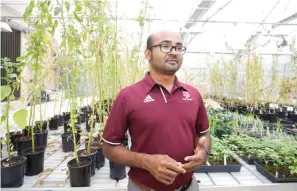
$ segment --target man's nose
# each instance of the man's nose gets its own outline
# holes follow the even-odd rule
[[[176,52],[176,47],[172,47],[172,49],[170,53],[171,54],[178,55],[177,50]]]

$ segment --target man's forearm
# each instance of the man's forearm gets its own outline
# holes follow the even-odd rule
[[[201,137],[205,137],[205,142],[204,144],[205,150],[206,148],[209,153],[211,149],[211,140],[210,131],[203,133],[198,136],[196,136],[196,147],[198,146],[199,140]]]
[[[116,146],[105,143],[104,142],[103,147],[104,155],[110,160],[116,163],[139,168],[145,169],[149,168],[147,166],[147,161],[149,157],[149,155],[147,154],[137,153],[129,150],[123,146],[121,145]]]

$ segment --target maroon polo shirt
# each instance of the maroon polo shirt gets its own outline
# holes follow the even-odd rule
[[[176,77],[174,87],[170,93],[163,87],[155,82],[150,76],[148,71],[144,79],[135,84],[121,90],[114,102],[103,133],[103,140],[108,144],[118,145],[123,143],[126,131],[128,130],[132,140],[131,151],[150,154],[162,154],[167,155],[179,162],[185,163],[184,158],[187,156],[193,155],[195,147],[195,140],[196,136],[209,130],[209,124],[206,110],[201,96],[197,89],[189,85],[179,82]],[[188,183],[192,176],[193,172],[178,175],[174,183],[168,186],[163,184],[155,179],[148,171],[139,168],[131,167],[128,175],[134,179],[152,189],[165,191],[174,189]]]

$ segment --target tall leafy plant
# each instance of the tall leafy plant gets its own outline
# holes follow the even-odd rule
[[[25,21],[28,21],[33,11],[37,11],[35,13],[37,16],[32,20],[34,31],[28,35],[28,46],[25,55],[19,58],[19,60],[25,63],[32,69],[33,77],[32,82],[28,83],[29,87],[31,96],[30,106],[29,126],[31,129],[32,147],[32,151],[35,152],[34,131],[34,122],[35,118],[36,106],[37,101],[41,101],[41,91],[43,87],[44,80],[48,73],[49,66],[47,66],[45,61],[47,54],[47,50],[51,48],[52,39],[52,35],[55,31],[58,25],[57,21],[54,21],[51,12],[50,0],[38,1],[31,0],[30,4],[26,9],[23,17]],[[42,116],[41,103],[40,106],[40,120],[42,120]],[[42,124],[39,124],[40,129]]]
[[[5,99],[6,97],[6,103],[4,107],[4,111],[1,116],[1,126],[5,128],[6,136],[6,141],[8,156],[8,162],[10,167],[11,165],[11,157],[10,136],[10,131],[11,127],[10,120],[11,101],[15,99],[14,95],[15,91],[19,89],[20,85],[20,79],[19,74],[22,70],[24,65],[23,63],[13,63],[9,58],[5,57],[6,58],[1,59],[2,65],[1,63],[1,68],[3,67],[6,74],[3,78],[2,76],[1,79],[5,81],[6,85],[1,86],[1,101]],[[25,109],[20,109],[13,114],[13,117],[15,124],[21,128],[23,128],[26,126],[27,122],[27,110]]]

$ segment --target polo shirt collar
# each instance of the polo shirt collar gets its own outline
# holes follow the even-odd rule
[[[147,72],[144,78],[143,77],[144,84],[145,82],[145,87],[146,93],[149,93],[152,89],[153,87],[157,85],[159,86],[161,85],[157,84],[152,78],[151,79],[150,72]],[[187,91],[186,87],[181,83],[180,82],[176,76],[175,75],[175,80],[173,88],[173,90],[180,88],[182,88]]]

